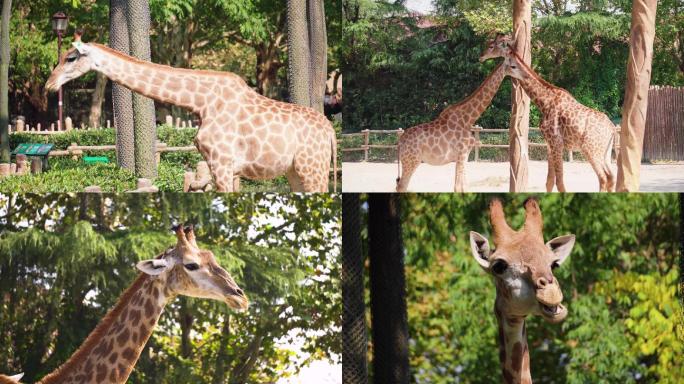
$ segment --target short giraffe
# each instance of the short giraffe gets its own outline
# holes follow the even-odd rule
[[[455,181],[454,188],[455,192],[465,192],[465,164],[472,149],[479,144],[478,140],[472,135],[471,128],[483,112],[490,104],[500,85],[506,75],[517,77],[522,75],[514,65],[505,62],[495,68],[492,72],[476,90],[464,100],[448,107],[433,121],[409,128],[400,137],[397,148],[398,160],[401,175],[397,179],[397,192],[406,192],[411,177],[419,165],[423,162],[433,165],[441,165],[456,161]]]
[[[178,295],[212,299],[227,303],[231,307],[238,310],[245,310],[248,305],[247,297],[225,270],[219,266],[213,254],[198,247],[192,227],[181,227],[176,228],[177,244],[154,259],[138,262],[137,267],[142,273],[122,295],[115,306],[107,314],[68,361],[41,380],[39,384],[80,384],[125,383],[133,369],[165,306]]]
[[[556,323],[563,321],[567,315],[567,310],[562,303],[563,296],[558,281],[554,278],[553,270],[561,264],[571,252],[575,239],[574,235],[561,236],[544,243],[542,215],[537,201],[529,198],[524,204],[526,212],[524,228],[518,232],[511,229],[506,222],[501,201],[494,199],[490,205],[490,214],[495,250],[491,249],[487,238],[476,232],[470,232],[470,242],[472,255],[485,271],[493,276],[496,288],[495,313],[499,327],[499,341],[500,359],[504,381],[508,384],[530,384],[531,380],[529,355],[525,325],[525,318],[531,314],[541,315],[547,322]]]
[[[616,127],[605,114],[587,107],[577,102],[572,95],[565,90],[549,83],[543,79],[517,55],[511,47],[510,36],[498,35],[481,55],[480,61],[498,57],[503,57],[515,63],[527,74],[526,79],[520,82],[523,88],[543,114],[540,129],[548,146],[548,170],[546,186],[547,192],[551,192],[555,184],[559,192],[565,192],[563,177],[563,150],[579,150],[592,166],[599,179],[599,191],[614,191],[615,177],[611,167],[611,152],[616,132]]]
[[[327,192],[331,157],[333,161],[333,175],[336,180],[336,137],[330,121],[322,114],[311,108],[277,101],[264,97],[252,89],[237,75],[227,72],[181,69],[142,61],[99,44],[81,42],[78,34],[74,47],[65,53],[47,81],[46,88],[54,92],[67,82],[93,70],[134,91],[158,101],[189,109],[200,116],[201,124],[194,143],[208,164],[219,192],[234,192],[233,181],[239,177],[258,180],[271,179],[285,174],[293,192]]]

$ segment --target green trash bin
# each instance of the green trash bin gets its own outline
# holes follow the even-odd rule
[[[106,163],[104,164],[109,163],[109,158],[102,156],[85,156],[83,159],[85,164],[91,165],[89,164]]]

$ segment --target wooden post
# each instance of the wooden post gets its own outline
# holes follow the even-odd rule
[[[523,192],[527,190],[528,177],[529,145],[528,135],[529,129],[530,99],[516,79],[513,79],[512,100],[512,106],[509,131],[510,169],[509,192]],[[527,65],[531,65],[531,0],[513,0],[513,37],[514,49]]]
[[[40,174],[42,171],[42,159],[39,157],[33,157],[31,160],[31,164],[30,169],[32,174]]]
[[[173,117],[170,115],[166,115],[165,120],[165,125],[172,127],[173,125]]]
[[[2,178],[10,175],[11,169],[11,165],[8,163],[0,163],[0,178]]]
[[[195,178],[195,173],[190,171],[186,171],[184,174],[183,192],[189,192],[190,190],[190,185],[194,182]]]
[[[25,123],[24,119],[17,118],[15,125],[16,129],[16,132],[23,132],[25,128]]]
[[[635,192],[639,190],[640,182],[640,167],[642,158],[645,126],[648,104],[648,92],[650,81],[653,53],[653,45],[655,34],[655,23],[657,4],[657,0],[634,0],[632,8],[631,27],[625,96],[623,105],[620,140],[621,151],[618,160],[618,170],[616,192]]]
[[[111,122],[108,118],[108,120],[106,120],[106,125],[107,129],[111,128]]]
[[[17,154],[15,158],[16,158],[16,174],[21,175],[25,174],[27,171],[27,159],[26,155],[22,154]]]
[[[480,136],[480,132],[483,128],[479,126],[475,126],[473,127],[474,135],[475,137],[478,142],[478,143],[475,148],[474,157],[474,162],[478,162],[480,157],[479,151],[480,147],[479,144],[481,139]]]
[[[364,162],[366,162],[368,161],[369,153],[369,146],[368,148],[369,142],[369,130],[367,129],[363,130],[362,131],[364,139]]]
[[[568,156],[569,162],[573,162],[573,152],[572,150],[568,150]]]
[[[65,130],[68,131],[69,131],[73,129],[73,125],[72,120],[70,117],[66,117],[65,120]]]

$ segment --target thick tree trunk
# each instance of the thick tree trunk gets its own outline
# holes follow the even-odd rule
[[[374,382],[388,384],[409,384],[408,330],[403,255],[398,194],[377,194],[369,194],[368,232],[369,244],[372,329],[374,356],[373,364]]]
[[[214,367],[214,373],[212,379],[212,384],[221,384],[225,382],[226,374],[226,366],[228,355],[229,340],[231,335],[230,332],[230,316],[226,315],[221,329],[220,338],[219,349],[217,352]]]
[[[307,19],[307,0],[287,0],[287,29],[288,51],[288,82],[291,102],[306,106],[311,106],[309,83],[310,82],[309,71],[310,60],[309,53],[309,35]]]
[[[620,192],[635,192],[639,190],[640,180],[640,167],[642,158],[645,123],[647,116],[648,98],[653,52],[653,43],[655,35],[655,24],[657,0],[634,0],[632,13],[629,56],[627,66],[627,80],[622,115],[620,142],[620,149],[618,161],[618,173],[616,190]]]
[[[100,73],[97,73],[95,88],[92,97],[91,101],[91,105],[89,117],[89,127],[95,128],[99,128],[101,126],[100,121],[102,109],[102,105],[105,97],[105,91],[108,79],[107,77]]]
[[[260,43],[255,47],[256,53],[256,79],[257,91],[261,94],[267,97],[273,98],[276,96],[273,87],[277,78],[277,74],[278,70],[282,65],[278,59],[278,48],[272,41]]]
[[[509,147],[510,169],[509,192],[522,192],[527,190],[528,176],[528,163],[529,159],[528,146],[530,103],[529,97],[515,79],[512,79],[512,106],[509,131],[510,143]],[[517,54],[529,65],[531,61],[531,0],[513,0],[513,40]]]
[[[156,126],[154,104],[153,100],[136,93],[133,97],[134,137],[135,171],[137,176],[152,179],[157,177],[157,166],[155,158],[156,136]],[[127,15],[130,47],[132,56],[145,61],[151,61],[150,38],[150,12],[148,0],[131,0],[128,2]]]
[[[364,384],[368,383],[367,366],[367,341],[365,317],[364,288],[364,260],[362,251],[360,229],[360,200],[358,194],[344,194],[343,199],[343,250],[342,273],[343,316],[342,333],[343,342],[342,357],[342,382],[348,384]]]
[[[118,166],[131,171],[135,171],[134,138],[134,126],[132,102],[132,92],[123,86],[113,83],[112,86],[112,99],[114,119],[114,124],[116,128],[116,149]],[[123,53],[130,54],[127,15],[127,0],[110,0],[110,47]]]
[[[0,163],[10,163],[9,131],[8,127],[9,123],[9,99],[8,88],[9,72],[10,50],[9,25],[11,14],[11,0],[3,0],[2,11],[0,25]]]
[[[325,19],[324,0],[308,0],[308,13],[309,35],[310,53],[309,55],[311,63],[309,67],[310,72],[309,77],[310,99],[311,107],[323,113],[324,108],[325,86],[327,78],[327,36]]]

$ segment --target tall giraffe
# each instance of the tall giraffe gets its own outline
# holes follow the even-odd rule
[[[142,273],[122,295],[116,304],[90,334],[68,361],[41,380],[38,384],[80,384],[125,383],[134,367],[165,306],[179,295],[218,300],[237,310],[245,310],[248,305],[247,297],[227,272],[219,266],[212,252],[200,249],[197,245],[192,227],[179,226],[176,230],[177,244],[154,259],[138,262],[137,267]]]
[[[55,91],[67,82],[93,70],[103,74],[116,83],[155,100],[188,109],[200,116],[201,124],[194,142],[208,164],[219,192],[231,192],[235,190],[233,181],[239,177],[258,180],[270,179],[285,174],[293,191],[327,192],[331,157],[333,161],[333,173],[336,185],[336,145],[335,132],[327,118],[313,109],[266,98],[252,89],[237,75],[227,72],[181,69],[142,61],[97,43],[82,43],[78,34],[74,46],[64,54],[45,85],[48,90]]]
[[[465,186],[465,164],[472,149],[479,144],[478,140],[472,135],[471,128],[483,112],[490,104],[500,85],[506,75],[516,77],[525,76],[518,69],[516,64],[506,61],[494,69],[479,87],[463,101],[445,108],[435,120],[409,128],[400,137],[397,148],[398,164],[400,175],[397,179],[397,192],[406,192],[411,177],[419,165],[423,162],[433,165],[441,165],[456,161],[456,166],[454,190],[458,192],[464,192]]]
[[[565,192],[563,177],[563,150],[579,150],[590,163],[598,177],[600,191],[614,191],[615,177],[611,167],[611,153],[616,127],[604,113],[592,109],[577,102],[569,92],[553,85],[543,79],[514,52],[510,37],[499,34],[488,46],[479,58],[481,62],[491,58],[503,57],[517,64],[526,74],[526,79],[520,82],[523,88],[543,114],[540,129],[548,146],[548,169],[546,186],[547,192],[551,192],[555,184],[559,192]]]
[[[496,288],[495,313],[499,328],[499,342],[500,359],[504,382],[508,384],[522,384],[531,383],[530,365],[525,324],[525,318],[530,314],[541,315],[547,322],[556,323],[563,321],[567,315],[567,310],[562,303],[563,296],[558,281],[554,278],[553,271],[569,256],[575,241],[575,235],[568,235],[557,237],[545,243],[543,237],[543,220],[537,200],[529,199],[524,204],[526,212],[524,225],[521,231],[513,231],[506,222],[501,201],[494,199],[490,205],[490,217],[493,234],[493,242],[497,249],[492,250],[486,237],[476,232],[470,232],[470,242],[472,255],[485,271],[493,276]]]

